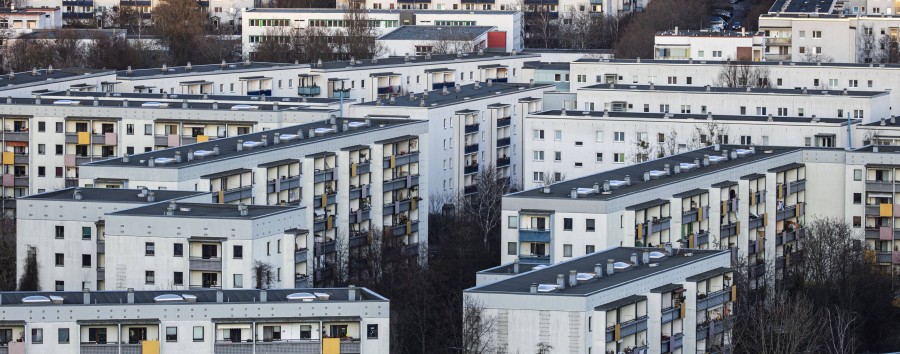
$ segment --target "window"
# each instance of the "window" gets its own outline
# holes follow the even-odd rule
[[[583,163],[579,162],[575,162],[574,165],[574,167],[579,168],[583,166]]]
[[[788,114],[788,109],[784,107],[780,107],[778,108],[777,109],[777,116],[787,116]]]
[[[200,326],[194,326],[193,329],[193,340],[196,342],[203,341],[204,339],[204,327]]]
[[[867,83],[867,87],[872,88],[873,86],[873,80],[868,80]]]
[[[62,178],[64,173],[63,168],[64,167],[55,167],[55,177],[60,178]]]
[[[145,284],[146,284],[150,285],[155,284],[155,271],[145,271]]]
[[[596,153],[595,162],[600,163],[604,162],[603,161],[603,153]]]
[[[517,253],[517,243],[515,242],[508,242],[507,253],[509,255],[516,255]]]
[[[39,166],[38,169],[38,176],[41,177],[45,177],[46,173],[45,170],[46,170],[44,166]]]
[[[544,151],[533,151],[533,159],[536,161],[543,161],[544,159]]]
[[[55,258],[54,256],[55,262],[55,266],[64,266],[64,254],[62,253],[55,253]]]
[[[862,220],[860,216],[853,216],[853,227],[856,228],[860,228],[862,223]]]
[[[854,169],[854,181],[861,181],[862,179],[862,170],[860,169]]]
[[[838,86],[838,79],[829,79],[828,82],[828,86],[832,88],[834,88]]]
[[[55,290],[58,291],[65,291],[64,281],[55,281]]]
[[[55,154],[58,155],[63,155],[63,145],[59,144],[58,144],[56,145],[55,146]]]
[[[799,38],[804,39],[806,36],[806,32],[804,31],[799,31]]]
[[[668,84],[671,85],[676,85],[677,83],[677,77],[673,76],[669,76],[667,79]]]
[[[518,220],[517,222],[518,217],[516,216],[508,216],[508,228],[511,229],[517,229],[518,224]]]
[[[624,142],[625,140],[625,133],[623,132],[614,132],[614,142]]]
[[[624,163],[625,161],[625,154],[623,153],[615,153],[614,156],[614,163]]]
[[[87,268],[91,267],[91,255],[89,254],[82,254],[82,267],[87,267]]]
[[[242,259],[243,255],[243,247],[240,245],[234,245],[233,248],[233,259]]]
[[[740,136],[740,140],[742,145],[750,145],[752,144],[751,140],[751,136]]]
[[[705,56],[705,52],[703,50],[699,50],[697,53],[699,58],[703,58]]]
[[[39,121],[38,124],[38,131],[41,132],[45,132],[46,130],[46,123],[41,121]]]
[[[167,342],[177,342],[177,327],[166,327],[165,338]]]
[[[144,127],[144,135],[152,135],[153,133],[152,125],[150,124],[145,124]]]
[[[595,219],[586,219],[586,231],[589,232],[594,232],[595,230]]]
[[[63,123],[61,122],[56,122],[55,125],[55,129],[56,133],[62,133],[64,132]]]
[[[533,133],[533,138],[536,140],[543,140],[544,138],[544,130],[534,130]]]
[[[560,130],[555,130],[554,140],[559,141],[563,140],[562,139],[562,131]]]
[[[377,339],[378,337],[378,324],[368,324],[366,334],[367,332],[367,339]]]
[[[563,229],[566,231],[572,231],[573,229],[573,219],[571,218],[564,218],[563,221],[564,221],[564,225]]]
[[[243,288],[243,275],[241,274],[234,274],[233,279],[233,286],[236,288]]]
[[[154,256],[155,254],[155,243],[151,242],[146,242],[145,245],[145,256]]]
[[[805,137],[804,140],[805,141],[804,144],[806,146],[811,146],[811,141],[812,141],[810,137]]]
[[[691,85],[692,83],[692,77],[686,77],[686,83],[687,85]]]
[[[45,144],[38,144],[38,154],[42,155],[45,154],[46,148]]]
[[[681,105],[681,113],[683,114],[687,114],[691,113],[691,106],[689,105]]]
[[[862,119],[864,118],[864,110],[853,110],[853,118]]]
[[[862,198],[862,194],[860,193],[853,193],[853,203],[856,204],[861,204]]]
[[[669,105],[667,104],[660,104],[659,107],[659,112],[662,113],[669,113]]]
[[[563,253],[563,257],[572,257],[572,245],[570,244],[564,244]]]
[[[767,136],[762,136],[762,145],[769,145],[769,137]]]
[[[848,86],[851,87],[858,87],[858,80],[849,80],[848,82]]]
[[[712,51],[712,56],[715,58],[721,58],[722,56],[722,51]]]
[[[173,253],[175,257],[183,257],[183,243],[174,243],[174,246]]]
[[[63,239],[64,237],[64,226],[55,226],[55,238],[58,239]]]
[[[282,240],[278,239],[276,245],[276,252],[278,253],[282,253],[281,241]]]
[[[812,31],[812,37],[815,38],[822,38],[822,32],[820,31]]]
[[[82,227],[82,239],[85,240],[90,240],[92,236],[92,231],[91,227]]]
[[[746,111],[747,111],[745,106],[741,106],[739,110],[740,110],[740,115],[746,115]]]
[[[756,107],[756,115],[758,115],[763,116],[767,114],[767,108],[765,107]]]
[[[126,135],[134,135],[134,124],[126,124]]]
[[[842,118],[843,118],[843,109],[838,109],[837,113],[837,117]]]
[[[61,344],[65,344],[69,343],[70,339],[69,337],[70,331],[69,333],[69,328],[58,328],[58,343]]]
[[[539,182],[543,182],[544,178],[544,176],[543,172],[534,172],[533,175],[533,181]]]
[[[603,131],[596,131],[596,142],[602,142],[603,140]]]
[[[278,267],[276,270],[276,281],[281,281],[281,267]]]
[[[595,252],[595,246],[593,245],[586,245],[585,250],[586,254],[590,254]]]
[[[183,285],[183,272],[174,272],[173,275],[173,281],[175,285]]]
[[[39,344],[43,343],[43,329],[41,328],[32,328],[31,331],[31,342],[34,344]]]
[[[554,154],[554,161],[561,161],[561,152],[559,151],[555,151]]]

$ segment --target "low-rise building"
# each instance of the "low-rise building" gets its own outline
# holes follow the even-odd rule
[[[142,353],[147,354],[170,353],[270,353],[279,352],[300,353],[311,352],[334,353],[384,353],[389,351],[390,320],[389,300],[367,289],[351,287],[345,288],[303,289],[225,290],[88,291],[50,292],[0,292],[0,309],[5,315],[0,327],[0,348],[9,353]]]
[[[16,34],[20,34],[29,33],[34,30],[41,30],[58,29],[62,27],[63,17],[63,12],[59,6],[53,7],[24,7],[17,8],[14,6],[0,9],[0,28],[7,30],[11,30]]]
[[[506,52],[514,49],[505,47],[505,34],[496,31],[496,26],[402,26],[377,38],[376,42],[384,48],[386,56],[419,55],[442,53],[449,54],[476,52],[480,50],[493,49]],[[498,34],[502,37],[503,41],[491,40]]]
[[[547,267],[530,268],[517,263],[504,265],[480,272],[479,277],[494,280],[480,283],[464,292],[482,309],[483,318],[492,318],[494,333],[484,338],[502,352],[530,352],[540,347],[567,353],[689,353],[710,351],[730,344],[730,334],[736,296],[730,251],[614,247]]]
[[[755,33],[743,31],[723,31],[715,32],[703,30],[679,30],[676,26],[675,30],[658,32],[655,37],[654,50],[654,59],[665,60],[684,60],[688,59],[714,61],[727,61],[731,60],[744,61],[761,61],[765,52],[765,42],[762,33]]]

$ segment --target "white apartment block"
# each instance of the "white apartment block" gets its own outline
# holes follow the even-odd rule
[[[478,273],[479,280],[476,286],[464,291],[484,308],[485,317],[494,319],[495,333],[487,339],[503,353],[531,352],[540,347],[552,347],[554,352],[577,353],[620,353],[625,352],[646,354],[710,352],[730,345],[730,331],[736,294],[731,265],[732,252],[727,251],[621,247],[614,247],[547,267],[539,268],[524,264],[507,264]]]
[[[715,86],[723,86],[719,76],[725,67],[724,63],[698,60],[663,60],[581,59],[571,63],[571,93],[583,87],[595,85],[599,83],[625,85],[635,84],[648,85],[652,83],[657,86],[670,85],[704,87],[708,85]],[[820,93],[826,89],[835,95],[844,90],[890,91],[900,84],[900,66],[892,64],[813,63],[791,62],[773,62],[741,62],[739,66],[746,66],[749,71],[760,74],[771,88],[784,89],[801,89],[806,88],[811,92]],[[896,115],[900,110],[900,96],[890,95],[889,107],[891,114]],[[846,113],[853,113],[845,109],[822,116],[828,117],[847,118]],[[872,119],[877,120],[882,117],[869,115],[866,120]],[[714,115],[724,113],[713,111]]]
[[[386,8],[384,9],[370,9],[365,12],[378,36],[385,34],[405,25],[425,26],[497,26],[497,31],[505,33],[505,48],[518,51],[524,50],[524,21],[522,12],[508,10],[502,11],[440,10],[429,10],[425,9],[412,11]],[[242,17],[242,42],[245,56],[251,57],[256,43],[275,37],[288,35],[293,29],[315,27],[336,31],[346,29],[344,24],[346,13],[344,9],[260,9],[247,10]]]
[[[32,30],[47,29],[58,29],[62,27],[62,10],[58,7],[33,7],[17,8],[13,7],[0,9],[0,28],[13,31],[15,34],[28,33]]]
[[[420,151],[429,151],[428,123],[406,119],[353,119],[333,118],[329,120],[231,137],[101,161],[81,166],[79,184],[86,187],[166,189],[212,192],[207,202],[223,204],[274,205],[290,205],[304,207],[292,222],[308,231],[295,237],[281,236],[284,242],[276,248],[285,253],[282,280],[294,273],[297,286],[327,281],[334,270],[337,256],[367,245],[370,237],[385,237],[384,241],[395,243],[404,255],[414,259],[427,249],[427,208],[420,207],[429,195],[430,160],[420,156]],[[227,257],[229,250],[224,244],[216,253]],[[276,241],[270,241],[274,253]],[[209,237],[223,237],[211,232]]]
[[[488,83],[450,86],[424,94],[403,96],[359,104],[350,106],[350,115],[372,117],[399,117],[427,122],[432,147],[426,151],[430,165],[428,175],[431,193],[451,195],[460,193],[469,194],[477,192],[476,179],[479,172],[489,168],[495,168],[498,176],[510,178],[513,185],[519,186],[522,182],[521,172],[523,156],[516,152],[523,135],[518,131],[522,126],[522,119],[529,113],[540,110],[543,93],[553,87],[549,85],[515,84],[503,82],[495,83],[489,78]],[[507,68],[495,64],[486,66],[481,69],[494,71],[489,75],[496,75]],[[434,72],[433,74],[452,78],[456,74],[452,71]]]
[[[116,75],[114,71],[96,71],[73,69],[56,69],[52,68],[36,68],[29,72],[11,73],[0,76],[0,95],[7,97],[27,97],[36,92],[56,92],[69,90],[75,92],[86,92],[113,91],[116,80]]]
[[[867,133],[880,143],[899,133],[894,124],[882,126],[877,122],[871,124],[871,131],[862,132],[857,130],[859,120],[852,120],[849,133],[846,119],[836,118],[784,117],[649,113],[560,111],[556,110],[526,114],[522,126],[521,151],[515,154],[523,157],[524,188],[539,188],[547,182],[577,178],[703,147],[714,143],[783,146],[848,147],[848,133],[854,134],[853,143],[859,146],[869,143],[862,138]]]
[[[772,116],[782,117],[845,117],[871,122],[891,115],[890,92],[878,91],[797,89],[702,87],[692,86],[678,86],[673,77],[669,78],[670,85],[648,85],[621,83],[617,84],[599,84],[578,89],[574,105],[575,109],[621,112],[704,114]],[[563,107],[547,107],[559,109]]]
[[[292,353],[386,353],[389,349],[389,300],[367,289],[351,286],[347,288],[305,289],[137,291],[130,289],[123,291],[16,292],[0,293],[0,310],[5,314],[0,326],[0,347],[4,353],[16,354],[33,353],[85,354],[120,353],[158,354],[163,353],[229,353],[242,354],[283,352]]]
[[[728,31],[712,32],[704,30],[698,31],[680,31],[677,27],[673,30],[660,32],[655,35],[654,44],[654,59],[661,60],[685,60],[689,59],[713,61],[726,61],[730,60],[747,61],[761,61],[765,52],[765,42],[762,33],[755,33],[742,31]]]
[[[385,52],[390,56],[417,55],[423,55],[432,53],[436,47],[442,51],[448,51],[452,53],[459,51],[466,52],[495,49],[505,51],[515,50],[505,46],[505,33],[495,31],[497,27],[489,26],[402,26],[377,38],[376,43],[384,48]],[[499,35],[503,40],[498,42],[495,38]]]
[[[159,5],[164,0],[26,0],[21,5],[40,8],[45,7],[62,9],[61,22],[76,21],[86,24],[95,24],[91,21],[97,20],[96,26],[100,27],[105,26],[102,22],[110,16],[119,8],[127,8],[136,11],[145,22],[152,19],[152,9]],[[243,12],[254,7],[254,2],[250,0],[197,0],[198,6],[208,13],[213,23],[225,25],[239,25],[241,21],[241,16]]]
[[[365,0],[365,9],[384,9],[423,10],[431,9],[444,11],[451,10],[458,10],[482,12],[499,11],[535,11],[539,8],[545,8],[549,12],[563,15],[574,12],[589,12],[593,15],[602,15],[617,16],[635,12],[642,12],[651,0],[593,0],[589,1],[569,0],[534,1],[492,0],[485,0],[479,1],[467,0]],[[347,8],[349,1],[343,0],[338,2],[338,7]]]

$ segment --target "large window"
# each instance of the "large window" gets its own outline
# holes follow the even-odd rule
[[[32,328],[31,331],[31,342],[34,344],[39,344],[43,343],[43,329],[41,328]]]
[[[166,332],[165,337],[167,342],[176,342],[177,340],[177,327],[166,327]]]
[[[100,344],[107,344],[107,328],[88,328],[88,342]]]
[[[61,344],[66,344],[70,342],[69,328],[58,328],[58,343]]]
[[[145,255],[148,256],[154,256],[155,254],[155,243],[151,242],[146,242],[145,245]]]
[[[193,341],[197,342],[204,341],[204,327],[200,326],[194,326],[193,329]]]
[[[92,231],[91,227],[82,227],[82,239],[85,240],[90,240],[92,236]]]

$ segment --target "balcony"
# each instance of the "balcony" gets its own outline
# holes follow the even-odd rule
[[[151,6],[151,1],[131,1],[123,0],[119,2],[121,6],[147,6],[147,7]]]
[[[315,171],[314,178],[314,183],[318,183],[330,181],[334,180],[334,174],[333,169],[320,169]]]
[[[9,141],[28,142],[29,140],[29,131],[4,131],[3,136],[4,141]]]
[[[331,98],[340,99],[349,99],[350,97],[350,89],[346,89],[344,90],[333,90]]]
[[[752,230],[763,227],[765,226],[766,222],[765,223],[766,214],[764,214],[754,219],[750,219],[749,224],[749,229]]]
[[[472,194],[476,192],[477,192],[477,185],[467,185],[469,186],[464,186],[464,194],[469,195],[467,194]]]
[[[464,167],[464,174],[472,174],[477,173],[479,169],[477,168],[480,167],[476,164],[472,164],[474,165],[469,165]]]
[[[310,87],[298,87],[298,95],[303,96],[316,96],[320,95],[321,91],[321,87],[317,86],[312,86]]]
[[[413,244],[403,245],[401,251],[401,255],[406,256],[417,256],[419,253],[419,245],[420,244],[417,243]]]
[[[799,181],[790,182],[789,185],[789,194],[794,194],[803,191],[805,191],[806,184],[806,180],[797,180]]]
[[[360,233],[355,235],[351,234],[350,238],[349,239],[349,247],[351,248],[360,247],[364,246],[368,244],[368,234],[364,233]]]
[[[221,196],[214,194],[213,199],[213,203],[228,203],[245,199],[252,197],[252,186],[244,186],[223,191],[219,191]]]
[[[259,90],[247,91],[247,95],[250,96],[272,96],[272,90],[270,89],[266,89],[262,90]]]
[[[497,121],[497,127],[503,127],[510,126],[511,124],[511,117],[507,117],[503,118],[499,118]]]
[[[417,206],[413,204],[416,203],[412,199],[405,199],[407,200],[396,201],[392,203],[385,204],[383,210],[383,215],[397,214],[414,209]]]
[[[105,281],[105,267],[98,267],[97,270],[97,280],[100,281]]]
[[[437,83],[433,83],[432,85],[432,89],[435,90],[442,90],[445,86],[449,89],[455,87],[455,82],[451,81],[444,81],[446,82]],[[490,2],[493,3],[493,1]]]
[[[511,161],[512,160],[508,157],[498,157],[496,161],[496,166],[498,167],[502,167],[509,166]]]
[[[407,153],[389,156],[384,158],[383,167],[384,169],[411,164],[414,163],[419,162],[419,152],[417,151]]]
[[[63,2],[63,6],[72,6],[89,7],[93,7],[94,5],[94,1],[92,0],[64,0]]]
[[[776,215],[776,220],[779,221],[795,217],[801,216],[802,208],[797,208],[801,203],[785,207],[783,210],[779,210]]]
[[[747,250],[749,255],[753,255],[757,253],[758,251],[757,247],[757,243],[754,239],[753,241],[749,241]]]
[[[876,262],[879,263],[892,263],[893,261],[892,259],[893,253],[889,251],[887,252],[877,252],[876,257]]]
[[[666,309],[662,310],[662,319],[661,323],[665,324],[676,320],[681,318],[681,311],[680,307],[671,307]]]
[[[376,92],[380,95],[384,95],[398,93],[399,93],[400,86],[396,86],[390,85],[391,86],[386,86],[378,87]]]
[[[64,19],[93,19],[94,17],[94,13],[92,12],[65,12],[61,14]]]
[[[349,215],[349,224],[356,224],[365,221],[370,220],[370,210],[362,210],[358,209],[354,212],[353,210]]]
[[[464,153],[467,154],[477,153],[479,149],[479,147],[477,143],[472,143],[474,144],[466,145],[465,145],[464,149]]]
[[[211,257],[207,258],[199,257],[190,257],[189,264],[189,270],[194,271],[199,271],[222,272],[222,259],[218,257]]]
[[[461,3],[484,4],[494,4],[495,2],[495,0],[461,0]]]
[[[509,137],[503,137],[505,138],[501,138],[497,139],[497,147],[505,147],[510,145],[511,143],[511,138]]]
[[[297,264],[307,262],[308,256],[308,249],[304,248],[303,249],[295,250],[295,255],[294,260],[295,264]]]
[[[300,175],[296,176],[288,177],[270,181],[267,184],[267,193],[276,193],[285,190],[295,189],[300,187]]]
[[[673,336],[668,339],[661,341],[661,353],[671,353],[676,351],[683,346],[683,334],[680,333]]]
[[[197,3],[200,7],[209,7],[209,1],[202,0],[198,0]]]
[[[386,181],[384,182],[383,191],[386,192],[407,188],[411,188],[415,186],[419,185],[419,175],[409,175],[402,177],[396,178],[392,180]]]
[[[22,176],[14,176],[14,186],[17,187],[28,187],[29,185],[29,177],[26,175]]]
[[[784,268],[786,264],[786,260],[784,256],[780,256],[775,258],[775,269],[782,269]]]
[[[325,205],[332,205],[336,203],[336,193],[330,193],[332,194],[328,194],[325,198]],[[325,207],[322,205],[323,199],[321,195],[314,198],[314,202],[313,204],[315,208],[320,208]]]
[[[777,37],[766,37],[765,40],[767,46],[790,46],[792,41],[791,38]]]
[[[799,230],[795,230],[793,231],[783,231],[782,233],[783,243],[786,243],[796,241],[798,236],[798,233],[802,233],[803,232]]]
[[[333,225],[334,220],[333,216],[328,216],[314,221],[314,225],[313,230],[315,232],[319,232],[329,230]]]
[[[80,354],[117,354],[119,344],[116,342],[107,342],[102,344],[98,343],[80,343]],[[122,344],[122,352],[125,353],[125,346],[134,346],[127,344]],[[140,354],[140,348],[136,353]],[[133,350],[131,353],[135,353]]]
[[[305,274],[299,274],[295,276],[294,287],[294,288],[299,289],[306,288],[310,287],[309,277]]]
[[[766,191],[762,190],[764,191],[757,191],[753,193],[752,194],[751,202],[750,205],[754,205],[758,204],[765,203],[766,199]]]
[[[760,277],[765,275],[766,271],[766,264],[764,263],[760,263],[750,267],[750,273],[751,277]]]
[[[465,125],[464,132],[465,130],[465,134],[469,134],[476,133],[479,131],[480,124],[479,123],[475,123],[473,124],[469,124]]]
[[[549,229],[526,229],[522,228],[524,229],[519,229],[519,242],[527,242],[550,243],[551,241],[551,233]]]
[[[731,300],[731,294],[732,289],[730,287],[708,294],[705,298],[697,300],[697,310],[698,312],[706,310],[723,304]]]
[[[355,175],[359,175],[367,173],[370,173],[371,169],[371,164],[368,160],[364,162],[360,162],[356,164],[356,171]],[[418,154],[417,151],[416,154]]]
[[[79,178],[65,178],[65,188],[76,187],[77,187],[79,182],[78,179]]]
[[[648,235],[670,229],[671,219],[670,217],[665,217],[660,219],[660,218],[648,220],[645,220],[642,226],[642,235]]]
[[[524,254],[519,256],[519,261],[523,264],[549,264],[550,260],[550,255],[526,255]]]
[[[251,354],[255,352],[260,353],[319,353],[322,349],[322,344],[317,340],[283,340],[279,341],[268,342],[258,341],[254,343],[249,341],[245,342],[216,341],[214,351],[217,354]],[[255,345],[256,351],[253,350]],[[345,353],[342,349],[341,353]]]
[[[98,255],[99,254],[105,254],[105,240],[98,240],[96,243],[96,247]]]
[[[639,318],[619,324],[620,330],[620,334],[619,338],[623,338],[647,330],[647,316],[643,316]],[[611,328],[607,328],[606,335],[606,342],[614,342],[615,326],[611,326]]]
[[[508,79],[507,77],[495,77],[493,78],[488,78],[488,80],[491,80],[496,83],[505,83],[509,80]],[[548,1],[544,1],[544,3],[558,3],[558,0],[550,0]],[[529,0],[525,0],[527,1]]]
[[[335,253],[336,249],[336,241],[332,239],[333,240],[329,240],[322,242],[315,242],[314,251],[314,256],[318,256],[328,254]]]
[[[866,191],[871,192],[884,192],[893,193],[893,185],[890,181],[884,180],[866,180]]]
[[[695,208],[685,211],[682,215],[682,224],[698,221],[701,214],[697,208]],[[709,206],[703,206],[702,219],[708,219],[709,211]]]
[[[700,232],[696,234],[696,240],[695,247],[699,247],[703,245],[707,245],[709,242],[709,233],[707,232]]]
[[[411,234],[418,231],[419,221],[407,221],[409,222],[399,224],[392,226],[392,236],[402,236]]]
[[[873,205],[866,205],[865,208],[865,212],[866,216],[869,216],[880,217],[880,206],[879,204],[875,204]]]

